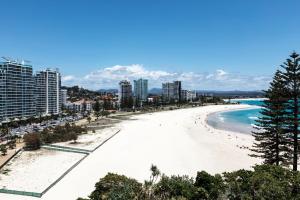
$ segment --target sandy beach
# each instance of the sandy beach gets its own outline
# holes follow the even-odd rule
[[[221,130],[217,130],[207,125],[206,118],[210,113],[228,110],[248,108],[248,105],[215,105],[209,106],[184,109],[131,116],[131,119],[118,124],[121,130],[116,136],[92,153],[40,199],[45,200],[53,200],[57,199],[70,200],[74,200],[79,197],[87,197],[94,189],[94,185],[98,180],[109,172],[123,174],[141,181],[149,178],[150,174],[149,167],[154,163],[162,172],[168,175],[175,174],[195,176],[197,171],[204,170],[210,173],[219,173],[241,169],[252,169],[250,168],[261,160],[247,156],[251,152],[247,149],[253,144],[253,139],[251,135],[244,134]],[[3,194],[0,194],[0,199],[10,200],[35,199],[37,198]]]

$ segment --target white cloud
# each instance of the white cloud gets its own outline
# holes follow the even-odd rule
[[[156,87],[161,87],[162,82],[177,80],[183,81],[183,87],[187,89],[223,90],[258,90],[267,88],[268,84],[271,79],[271,76],[256,76],[235,74],[227,72],[223,69],[219,69],[214,72],[208,73],[201,73],[189,72],[179,73],[156,70],[148,70],[142,65],[134,64],[132,65],[117,65],[94,71],[82,77],[77,77],[70,75],[64,76],[62,79],[63,85],[79,85],[83,87],[91,89],[110,88],[117,88],[119,81],[124,79],[132,81],[139,78],[144,78],[149,80],[149,88]]]
[[[75,79],[75,77],[71,75],[66,75],[68,76],[63,76],[62,79],[63,82],[66,82],[71,81]]]

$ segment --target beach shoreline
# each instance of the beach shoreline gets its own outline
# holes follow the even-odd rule
[[[141,181],[147,180],[150,175],[150,168],[151,164],[156,165],[161,171],[167,175],[187,175],[195,177],[197,172],[203,170],[213,174],[242,169],[249,169],[260,162],[258,158],[253,158],[248,155],[250,152],[249,148],[253,143],[253,137],[246,134],[216,129],[208,125],[206,120],[208,115],[214,112],[226,111],[237,109],[246,109],[248,105],[236,104],[238,105],[215,105],[182,109],[160,112],[149,113],[131,116],[130,120],[126,120],[117,125],[122,129],[117,135],[104,145],[91,154],[42,197],[41,200],[51,200],[56,199],[73,200],[79,197],[86,197],[93,191],[95,183],[109,172],[123,174]],[[15,200],[32,200],[37,198],[18,196],[14,195],[0,194],[0,199]]]
[[[259,106],[253,105],[247,105],[247,107],[240,108],[220,111],[209,113],[206,119],[206,123],[213,128],[217,130],[221,130],[235,132],[245,134],[251,134],[253,130],[253,126],[252,125],[248,125],[234,121],[230,121],[226,120],[226,124],[223,118],[223,121],[219,115],[220,115],[224,113],[238,111],[244,110],[248,110],[260,108]]]
[[[234,98],[230,99],[231,100],[238,101],[262,101],[268,99],[266,98]],[[225,100],[229,100],[229,99],[223,99]]]

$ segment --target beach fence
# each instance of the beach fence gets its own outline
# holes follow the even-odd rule
[[[2,188],[1,190],[0,188],[0,193],[11,194],[17,195],[28,196],[35,197],[39,198],[42,197],[43,194],[42,193],[32,192],[22,191],[14,190],[6,189]]]
[[[40,147],[50,150],[62,151],[66,152],[77,153],[88,154],[92,152],[91,150],[82,149],[73,147],[62,146],[58,145],[49,144],[47,145],[43,145]]]
[[[91,151],[93,152],[103,145],[112,138],[120,132],[121,130],[120,129],[117,131],[111,136],[105,140],[93,150]]]
[[[22,150],[24,149],[22,148],[21,148],[17,150],[14,154],[10,156],[10,158],[5,161],[0,167],[1,170],[10,160],[11,160]]]
[[[43,195],[55,185],[63,178],[72,170],[84,160],[89,154],[87,154],[72,166],[65,172],[55,181],[49,186],[41,193],[41,197]]]
[[[57,179],[50,185],[44,190],[40,193],[36,192],[20,191],[16,190],[4,189],[5,188],[0,189],[0,193],[11,194],[18,195],[35,197],[40,198],[48,191],[54,186],[70,172],[86,158],[89,154],[97,149],[103,145],[112,138],[120,132],[120,130],[118,130],[111,136],[105,140],[93,150],[88,150],[77,148],[60,146],[58,145],[42,145],[41,147],[49,150],[60,151],[74,153],[78,153],[85,154],[85,156],[78,161],[73,165],[66,171]],[[16,152],[15,156],[17,154]]]

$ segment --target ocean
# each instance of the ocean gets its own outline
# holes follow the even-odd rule
[[[256,108],[245,109],[230,111],[220,112],[209,115],[207,120],[208,124],[214,127],[214,128],[233,131],[238,132],[249,134],[254,130],[253,126],[255,125],[255,120],[260,116],[260,112],[261,108],[259,107],[263,104],[262,100],[231,100],[231,102],[239,102],[242,104],[254,105],[255,107]]]

